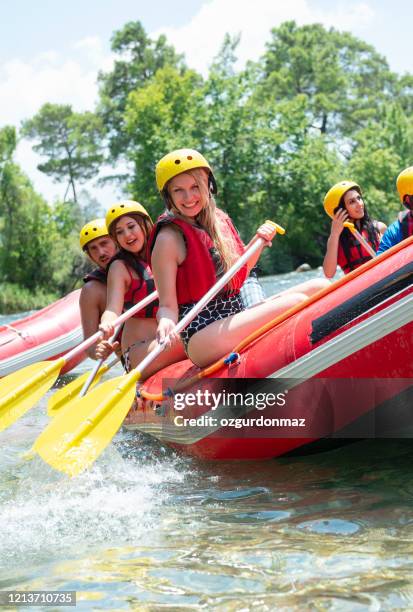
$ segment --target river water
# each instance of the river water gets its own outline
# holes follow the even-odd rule
[[[143,435],[121,431],[91,470],[71,480],[48,467],[39,457],[28,461],[23,456],[47,423],[46,406],[50,395],[0,436],[0,590],[76,590],[78,610],[220,610],[224,611],[273,610],[412,610],[413,602],[413,443],[408,440],[372,440],[355,442],[334,450],[262,462],[202,462],[180,456]],[[315,275],[286,275],[264,281],[269,294],[274,291],[274,284],[287,286]],[[81,366],[78,372],[91,366],[90,362]]]

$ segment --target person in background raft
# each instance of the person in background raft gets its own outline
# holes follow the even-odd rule
[[[81,290],[79,302],[84,339],[86,339],[98,331],[99,323],[106,306],[106,270],[110,261],[117,251],[116,244],[109,235],[104,218],[92,220],[84,225],[80,232],[80,246],[96,267],[95,269],[84,277],[84,285]],[[119,342],[111,345],[107,342],[105,346],[101,348],[100,354],[106,359],[111,352],[119,347]],[[98,359],[96,353],[97,343],[85,351],[91,359]]]
[[[114,333],[113,322],[124,310],[139,302],[155,290],[154,280],[146,259],[147,241],[153,225],[151,218],[145,208],[138,202],[128,200],[112,205],[106,215],[106,222],[109,233],[119,248],[118,252],[113,258],[108,267],[107,296],[106,311],[102,314],[100,328],[108,339]],[[122,349],[126,372],[134,367],[154,348],[157,324],[155,317],[158,307],[158,300],[154,301],[125,322],[122,335]],[[181,343],[177,343],[163,354],[144,371],[145,378],[155,371],[185,357]],[[100,353],[99,345],[96,352]],[[104,341],[100,344],[104,347]]]
[[[338,264],[346,275],[372,258],[365,248],[343,223],[350,222],[354,224],[355,228],[376,252],[381,236],[387,228],[383,223],[371,220],[361,194],[361,189],[357,183],[350,181],[341,181],[333,186],[327,193],[324,199],[324,208],[327,214],[332,218],[331,231],[327,244],[327,249],[323,264],[324,273],[329,278],[333,278]]]
[[[156,179],[158,188],[164,199],[168,211],[160,216],[152,232],[149,242],[149,258],[159,295],[157,341],[168,344],[176,339],[175,325],[237,260],[245,248],[229,217],[216,206],[214,195],[217,191],[217,185],[209,163],[197,150],[181,149],[172,152],[163,157],[156,166]],[[253,255],[249,263],[239,270],[224,289],[213,299],[206,306],[180,334],[187,354],[196,365],[203,367],[231,352],[238,343],[252,332],[289,308],[307,299],[308,295],[303,291],[291,291],[244,311],[239,295],[240,288],[259,257],[260,251]],[[257,229],[257,235],[265,240],[266,245],[270,246],[275,233],[272,225],[264,223]],[[320,279],[318,283],[314,283],[307,287],[309,294],[326,285],[327,281]]]
[[[397,220],[390,225],[384,235],[377,251],[378,255],[384,252],[390,248],[413,234],[413,165],[402,171],[399,175],[396,183],[398,192],[401,200],[407,210],[400,212]]]

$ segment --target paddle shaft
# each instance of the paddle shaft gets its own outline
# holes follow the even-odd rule
[[[81,390],[78,397],[84,397],[87,393],[97,374],[105,360],[106,359],[101,359],[95,365],[93,369],[90,373],[89,376]],[[107,366],[107,370],[106,371],[110,369],[114,366],[120,361],[120,357],[117,357],[111,361]]]
[[[140,310],[144,308],[152,302],[159,296],[156,290],[138,303],[133,306],[118,317],[113,323],[114,327],[122,325],[127,319]],[[103,337],[103,331],[97,331],[97,332],[85,340],[79,345],[67,353],[64,357],[65,363],[71,359],[94,344],[96,342]]]
[[[238,260],[217,282],[194,306],[176,325],[174,329],[174,333],[180,333],[195,317],[204,307],[229,281],[243,265],[245,265],[255,252],[260,249],[265,242],[264,239],[258,237]],[[139,363],[132,371],[137,381],[140,377],[141,373],[165,348],[165,344],[159,345]]]
[[[94,380],[97,373],[104,362],[106,358],[101,358],[95,365],[79,394],[79,397],[84,397],[88,391],[91,385]],[[120,324],[110,340],[111,343],[115,341],[118,337],[121,331],[122,327]],[[118,357],[109,365],[108,369],[117,363],[121,359]]]
[[[369,254],[374,258],[377,256],[376,252],[356,228],[353,223],[348,222],[344,224],[353,234],[364,247]]]

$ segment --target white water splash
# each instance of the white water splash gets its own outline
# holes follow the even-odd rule
[[[141,542],[155,527],[159,509],[169,496],[165,486],[171,483],[182,482],[186,473],[171,457],[153,461],[125,461],[112,447],[92,470],[70,480],[53,472],[38,458],[21,468],[18,478],[7,484],[8,492],[3,489],[0,501],[0,523],[2,527],[2,536],[0,540],[0,568],[7,569],[53,561],[64,556],[76,557],[86,550],[92,551],[108,544],[112,546]]]

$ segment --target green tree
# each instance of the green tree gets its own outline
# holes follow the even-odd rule
[[[185,71],[182,75],[173,67],[159,69],[153,79],[145,86],[131,93],[129,97],[125,115],[126,125],[130,139],[129,160],[133,165],[134,172],[128,188],[133,196],[154,212],[160,210],[161,202],[156,190],[155,179],[155,164],[167,151],[188,146],[199,147],[200,129],[198,118],[202,112],[202,78],[193,71]]]
[[[22,172],[18,165],[13,162],[13,155],[17,142],[15,129],[7,126],[0,131],[0,219],[2,228],[0,246],[0,267],[3,280],[23,285],[29,289],[34,289],[47,283],[51,279],[53,261],[50,255],[53,243],[51,236],[54,231],[51,212],[44,200],[35,192],[30,182]]]
[[[323,133],[328,133],[335,136],[351,136],[354,130],[364,126],[369,119],[374,117],[378,106],[391,101],[396,91],[397,78],[390,70],[385,59],[370,45],[345,32],[340,32],[332,28],[327,30],[320,24],[298,26],[293,20],[271,30],[271,38],[261,62],[263,88],[267,95],[273,96],[277,100],[291,99],[297,95],[305,95],[308,99],[309,125]]]
[[[102,140],[104,131],[102,122],[98,116],[91,112],[75,113],[70,105],[59,105],[46,103],[33,118],[24,122],[22,131],[22,135],[39,142],[32,147],[37,152],[48,159],[45,163],[39,164],[38,169],[51,177],[56,181],[68,181],[64,201],[71,188],[74,202],[77,202],[76,183],[85,181],[96,176],[103,161],[102,146]]]
[[[355,144],[348,165],[348,175],[358,182],[362,188],[369,207],[374,217],[387,222],[393,221],[396,213],[400,208],[400,204],[396,189],[396,179],[400,171],[411,164],[411,152],[413,148],[413,127],[410,119],[403,111],[398,102],[390,105],[378,113],[375,121],[370,121],[364,129],[358,131],[354,136]]]
[[[272,249],[264,252],[260,264],[266,273],[284,271],[305,260],[313,264],[320,261],[320,245],[317,240],[323,214],[320,204],[321,193],[337,168],[338,159],[334,152],[329,151],[325,138],[309,133],[309,99],[303,94],[278,101],[271,97],[262,95],[262,89],[257,86],[259,73],[254,65],[250,64],[241,72],[235,71],[237,39],[227,38],[212,67],[205,86],[206,112],[203,128],[208,156],[216,165],[220,190],[219,203],[233,218],[245,241],[253,235],[258,225],[266,219],[272,219],[287,227],[287,237],[277,239]]]
[[[254,215],[245,210],[247,195],[256,189],[254,182],[258,174],[256,154],[260,107],[255,107],[250,104],[254,83],[254,74],[248,70],[237,72],[235,66],[237,60],[236,51],[239,41],[239,37],[232,38],[227,34],[219,53],[212,64],[203,92],[204,102],[204,112],[199,116],[202,138],[200,145],[213,166],[219,186],[219,204],[234,220],[246,236],[249,230],[244,223],[247,219],[255,223]]]
[[[177,54],[172,46],[168,45],[164,35],[159,36],[156,40],[150,39],[139,21],[129,22],[120,30],[115,32],[111,41],[111,48],[117,57],[112,71],[99,74],[100,88],[100,101],[98,111],[104,122],[108,137],[111,160],[116,160],[123,157],[131,143],[129,131],[125,129],[125,112],[129,94],[133,91],[138,90],[148,84],[158,70],[168,66],[176,69],[180,75],[185,71],[185,66],[181,55]]]
[[[15,129],[8,126],[0,129],[0,276],[2,282],[10,283],[10,287],[21,287],[36,293],[63,294],[72,289],[77,278],[74,274],[81,259],[77,242],[79,225],[82,211],[76,206],[69,206],[65,203],[56,203],[54,207],[49,207],[42,197],[36,193],[28,179],[13,159],[17,141]]]

